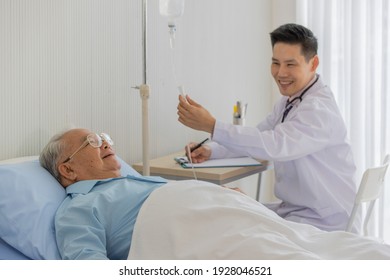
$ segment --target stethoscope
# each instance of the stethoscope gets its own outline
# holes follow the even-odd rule
[[[305,93],[318,81],[319,77],[317,74],[316,80],[308,87],[298,96],[292,99],[291,101],[287,100],[285,107],[285,109],[283,113],[282,121],[281,122],[283,123],[288,114],[294,106],[294,104],[298,99],[301,103],[302,102],[302,98]]]

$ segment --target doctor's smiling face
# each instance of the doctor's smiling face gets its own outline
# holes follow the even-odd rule
[[[301,44],[294,44],[281,42],[277,42],[273,48],[273,52],[271,69],[271,73],[274,78],[276,83],[278,86],[281,94],[285,96],[292,96],[294,95],[306,87],[310,81],[314,78],[319,62],[317,54],[310,58],[305,57],[302,51]]]
[[[66,186],[75,182],[82,180],[104,179],[118,177],[120,176],[120,170],[121,166],[111,145],[114,144],[107,134],[98,135],[86,129],[72,129],[64,134],[62,138],[64,149],[59,159],[58,170],[61,175],[62,185]]]

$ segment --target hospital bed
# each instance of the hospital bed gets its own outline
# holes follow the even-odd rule
[[[134,230],[129,259],[390,259],[390,246],[370,239],[346,232],[325,232],[308,225],[294,223],[282,219],[253,199],[244,194],[203,181],[189,180],[185,181],[171,181],[166,185],[154,191],[141,208]],[[65,191],[55,179],[44,169],[39,164],[37,157],[27,157],[0,161],[0,259],[13,260],[46,259],[59,259],[60,255],[57,249],[54,230],[54,216],[56,210],[65,197]],[[122,174],[140,175],[120,158],[122,165]]]

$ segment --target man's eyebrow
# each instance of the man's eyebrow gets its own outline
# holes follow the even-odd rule
[[[289,59],[283,62],[290,63],[294,63],[298,62],[294,59]]]
[[[293,59],[288,59],[281,62],[288,63],[296,63],[297,61],[296,60],[292,58]],[[279,60],[275,58],[272,57],[272,61],[275,62],[279,62]]]
[[[81,137],[81,142],[79,143],[85,143],[83,142],[87,141],[87,137],[88,135]]]

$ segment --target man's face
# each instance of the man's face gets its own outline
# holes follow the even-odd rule
[[[111,146],[104,140],[100,148],[96,148],[88,144],[80,150],[68,161],[63,164],[68,164],[73,173],[69,175],[74,176],[75,181],[97,179],[102,179],[118,177],[120,176],[120,170],[121,166],[115,155],[115,153]],[[65,160],[78,149],[85,142],[87,135],[94,133],[85,129],[73,129],[65,134],[63,138],[65,145],[64,153],[61,158],[61,163]]]
[[[301,45],[296,44],[276,43],[273,48],[273,53],[271,69],[271,73],[275,80],[275,81],[279,88],[281,94],[285,96],[292,96],[304,88],[314,77],[316,69],[318,65],[318,57],[315,56],[307,62],[301,52]]]

